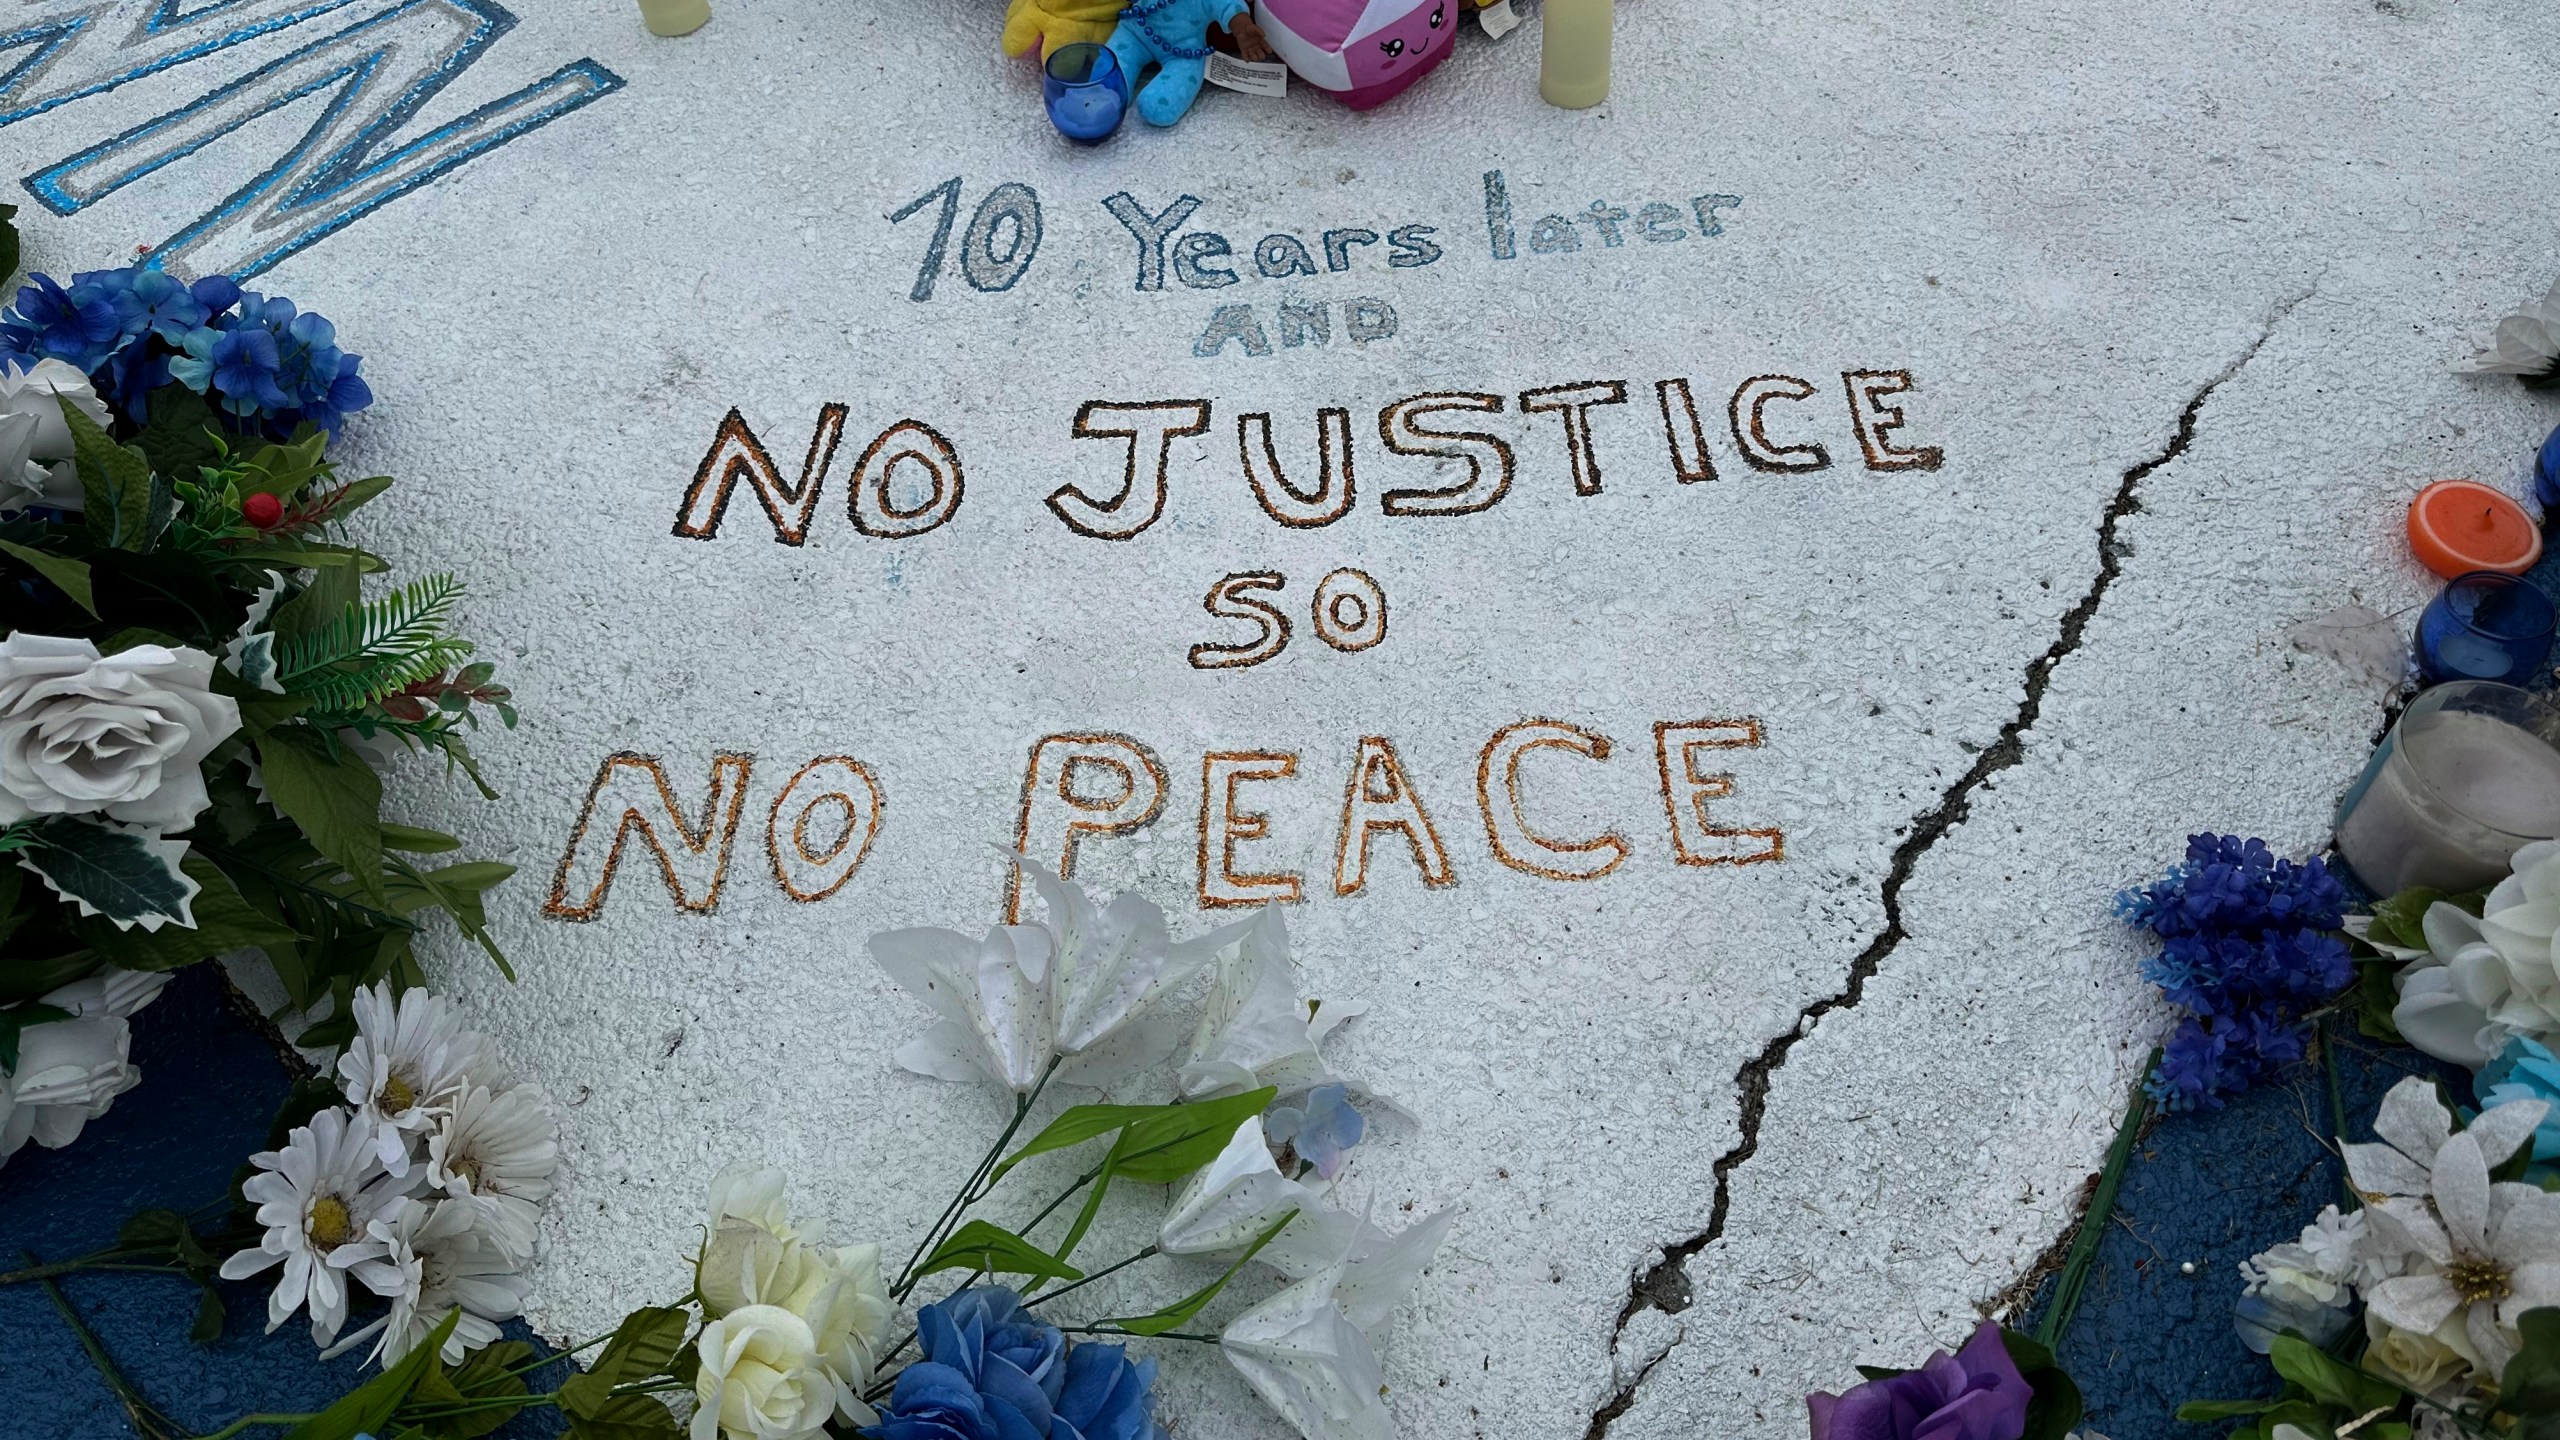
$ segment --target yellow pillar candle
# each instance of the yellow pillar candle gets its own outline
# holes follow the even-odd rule
[[[710,21],[711,12],[708,0],[639,0],[639,6],[649,33],[663,37],[677,37],[691,34]]]
[[[1610,87],[1614,0],[1544,0],[1541,91],[1547,102],[1560,108],[1581,109],[1596,106],[1606,98]]]

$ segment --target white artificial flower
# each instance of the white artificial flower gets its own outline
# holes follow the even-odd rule
[[[59,1149],[74,1142],[88,1121],[104,1116],[114,1099],[140,1083],[140,1071],[129,1062],[130,1028],[123,1016],[105,1014],[32,1024],[21,1030],[15,1070],[0,1076],[0,1163],[30,1140],[43,1147]]]
[[[240,1281],[281,1263],[285,1269],[269,1302],[269,1332],[308,1304],[315,1343],[325,1346],[335,1338],[347,1318],[346,1269],[386,1254],[388,1245],[371,1233],[370,1226],[411,1189],[410,1182],[389,1175],[381,1165],[372,1126],[335,1107],[316,1114],[309,1125],[293,1130],[284,1149],[253,1154],[250,1162],[260,1171],[243,1184],[243,1197],[256,1204],[255,1219],[266,1230],[258,1246],[235,1253],[220,1266],[221,1278]]]
[[[2511,1037],[2522,1035],[2546,1044],[2560,1041],[2560,970],[2555,970],[2552,939],[2560,924],[2560,842],[2542,841],[2522,847],[2512,861],[2513,873],[2490,892],[2480,918],[2441,900],[2430,907],[2421,923],[2430,949],[2394,979],[2401,995],[2392,1015],[2406,1039],[2427,1054],[2476,1070],[2488,1063]]]
[[[1235,947],[1219,956],[1211,988],[1178,1078],[1183,1096],[1194,1099],[1273,1086],[1285,1097],[1337,1080],[1319,1055],[1319,1043],[1334,1028],[1364,1011],[1355,1005],[1312,1006],[1300,999],[1291,971],[1288,936],[1281,908],[1266,905],[1248,924]]]
[[[1357,1241],[1362,1222],[1325,1202],[1323,1188],[1283,1176],[1274,1159],[1259,1116],[1244,1121],[1218,1156],[1183,1183],[1159,1229],[1157,1247],[1162,1253],[1180,1255],[1225,1255],[1243,1252],[1285,1215],[1296,1216],[1257,1256],[1291,1276],[1305,1276],[1341,1258]]]
[[[520,1259],[531,1255],[540,1214],[539,1203],[549,1195],[558,1162],[557,1126],[544,1091],[525,1084],[496,1093],[476,1084],[461,1092],[428,1140],[427,1183],[454,1203],[478,1209],[489,1231],[509,1254]]]
[[[337,1062],[341,1091],[358,1116],[376,1127],[383,1164],[394,1176],[408,1173],[412,1144],[423,1139],[448,1114],[468,1083],[468,1071],[484,1058],[484,1037],[464,1027],[457,1008],[417,986],[395,999],[389,980],[355,991],[351,1006],[357,1033]]]
[[[1443,1211],[1392,1237],[1383,1236],[1244,1312],[1221,1333],[1221,1349],[1258,1395],[1308,1440],[1391,1440],[1394,1428],[1383,1399],[1384,1380],[1373,1342],[1444,1238],[1455,1212]]]
[[[700,1365],[695,1384],[696,1411],[690,1425],[690,1440],[817,1440],[829,1419],[860,1404],[820,1361],[812,1328],[793,1312],[775,1305],[750,1305],[705,1323],[696,1344]]]
[[[30,505],[47,503],[53,477],[50,469],[32,459],[39,420],[31,414],[0,414],[0,515],[12,514]]]
[[[2461,1352],[2470,1345],[2462,1320],[2451,1316],[2432,1334],[2411,1332],[2392,1325],[2369,1308],[2364,1319],[2369,1342],[2362,1363],[2421,1395],[2431,1395],[2448,1386],[2463,1383],[2473,1374],[2471,1360]]]
[[[826,1247],[818,1225],[795,1227],[788,1214],[782,1171],[733,1167],[714,1179],[712,1190],[712,1231],[697,1262],[697,1289],[708,1317],[714,1319],[756,1305],[779,1306],[808,1324],[819,1361],[850,1399],[868,1387],[890,1340],[896,1308],[888,1293],[878,1245]],[[855,1397],[852,1406],[838,1417],[851,1424],[870,1424],[877,1416]]]
[[[214,658],[194,649],[141,645],[104,657],[89,640],[18,633],[0,641],[0,825],[51,815],[95,815],[156,833],[186,830],[210,802],[199,764],[241,726],[237,704],[210,689]]]
[[[2351,1181],[2366,1199],[2370,1241],[2397,1258],[2405,1272],[2375,1284],[2365,1296],[2371,1313],[2399,1329],[2424,1336],[2457,1319],[2483,1371],[2500,1375],[2519,1346],[2514,1321],[2526,1310],[2560,1303],[2560,1198],[2530,1185],[2490,1180],[2490,1171],[2527,1143],[2549,1107],[2541,1101],[2519,1100],[2491,1108],[2459,1133],[2427,1082],[2411,1077],[2388,1092],[2374,1126],[2383,1143],[2344,1146]]]
[[[39,1002],[64,1010],[77,1018],[129,1018],[156,999],[172,979],[170,972],[143,972],[108,966],[88,977],[60,987],[42,996]]]
[[[2342,1308],[2353,1300],[2352,1288],[2361,1268],[2356,1250],[2364,1229],[2363,1211],[2343,1217],[2335,1206],[2328,1206],[2296,1241],[2282,1243],[2252,1257],[2239,1266],[2247,1295],[2268,1297],[2279,1305]]]
[[[384,1254],[352,1266],[350,1274],[391,1303],[388,1314],[339,1343],[332,1355],[372,1336],[379,1338],[368,1360],[385,1366],[395,1363],[425,1341],[450,1313],[461,1312],[438,1353],[444,1363],[455,1364],[499,1338],[499,1323],[520,1313],[531,1283],[519,1260],[507,1253],[467,1204],[405,1198],[394,1201],[368,1226],[368,1234],[384,1246]]]
[[[1098,910],[1081,888],[1031,865],[1021,864],[1042,899],[1045,914],[1038,924],[998,927],[979,940],[944,929],[910,929],[875,934],[867,948],[891,980],[942,1017],[896,1054],[899,1064],[918,1073],[956,1082],[988,1076],[1018,1093],[1029,1093],[1055,1067],[1065,1083],[1105,1086],[1167,1056],[1179,1041],[1179,1025],[1155,1003],[1186,981],[1245,928],[1233,925],[1181,944],[1170,944],[1163,911],[1137,894],[1120,894]]]
[[[2483,346],[2483,353],[2456,368],[2471,373],[2538,375],[2550,372],[2560,363],[2560,281],[2540,299],[2528,302],[2517,312],[2502,319]]]
[[[103,429],[111,424],[110,414],[83,371],[59,359],[45,359],[26,369],[13,361],[0,365],[0,513],[10,513],[29,504],[40,504],[75,513],[84,509],[84,492],[73,464],[74,438],[60,406],[66,398],[74,408]]]

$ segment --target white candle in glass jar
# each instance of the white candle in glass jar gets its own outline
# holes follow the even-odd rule
[[[2365,886],[2383,897],[2419,885],[2450,891],[2476,889],[2506,877],[2514,852],[2532,841],[2560,836],[2560,753],[2548,738],[2560,734],[2560,711],[2528,692],[2491,682],[2456,682],[2425,691],[2406,711],[2340,806],[2336,840],[2340,857]]]

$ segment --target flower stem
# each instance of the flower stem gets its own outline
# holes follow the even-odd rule
[[[1215,1346],[1222,1343],[1218,1336],[1175,1331],[1167,1331],[1149,1335],[1120,1328],[1101,1325],[1061,1327],[1062,1333],[1122,1338],[1175,1340]]]
[[[2155,1046],[2136,1080],[2128,1106],[2043,1318],[2034,1338],[2049,1350],[2055,1349],[2074,1316],[2112,1212],[2132,1150],[2149,1112],[2149,1097],[2144,1085],[2160,1062],[2162,1052]]]
[[[179,1275],[186,1273],[182,1267],[163,1264],[128,1264],[90,1257],[81,1258],[39,1265],[0,1273],[0,1286],[43,1281],[75,1273],[102,1272],[153,1273]],[[111,1250],[96,1252],[99,1257],[129,1252]]]
[[[177,1427],[127,1382],[95,1336],[81,1320],[58,1286],[49,1277],[38,1282],[111,1392],[123,1408],[136,1434],[146,1440],[166,1440],[179,1434]],[[21,1253],[31,1263],[37,1259],[31,1252]]]
[[[2343,1146],[2347,1130],[2342,1093],[2342,1084],[2327,1018],[2317,1021],[2316,1029],[2329,1106],[2330,1149],[2343,1160]],[[2352,1213],[2360,1208],[2361,1203],[2342,1165],[2338,1175],[2342,1213]]]
[[[1036,1307],[1159,1254],[1158,1247],[1150,1245],[1134,1255],[1055,1290],[1025,1301],[1025,1308]]]
[[[1054,1057],[1030,1091],[1017,1098],[1013,1116],[945,1210],[921,1240],[890,1291],[893,1299],[904,1299],[922,1277],[915,1274],[915,1269],[969,1208],[993,1189],[987,1180],[1001,1158],[1004,1148],[1010,1143],[1064,1058]]]

